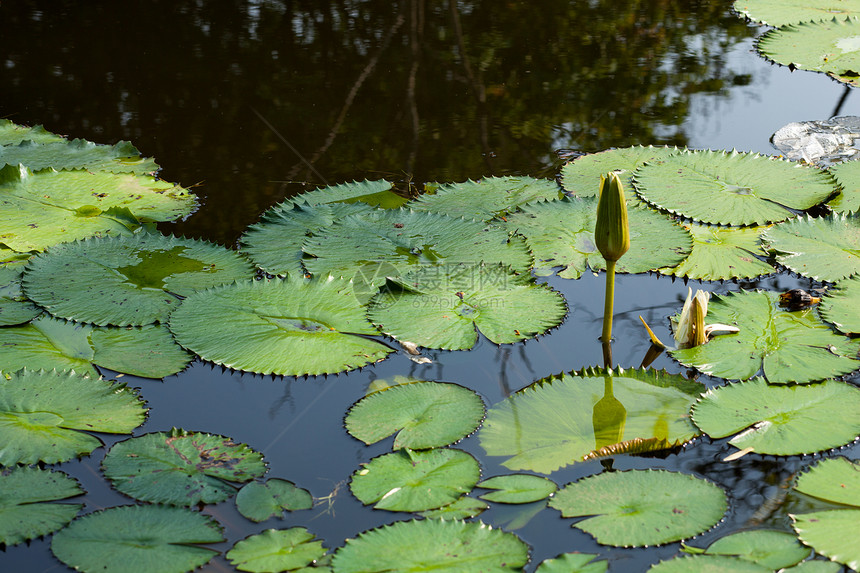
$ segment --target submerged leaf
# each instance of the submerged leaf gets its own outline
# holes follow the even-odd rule
[[[253,481],[240,488],[236,498],[237,509],[243,516],[255,522],[262,522],[272,517],[279,516],[285,511],[293,511],[313,508],[313,499],[308,491],[298,487],[290,481],[274,478],[261,482]]]
[[[8,547],[51,533],[64,526],[73,519],[84,504],[48,503],[84,494],[77,481],[64,473],[28,467],[12,467],[0,470],[0,543]]]
[[[798,218],[773,227],[764,234],[763,239],[769,250],[776,251],[776,261],[800,275],[817,280],[835,282],[847,277],[860,273],[860,213],[848,215],[832,214],[823,218]]]
[[[241,571],[247,571],[255,573],[264,573],[276,571],[291,571],[308,566],[325,555],[327,551],[323,546],[321,541],[315,539],[315,535],[301,526],[283,530],[269,529],[239,541],[225,555],[232,565]]]

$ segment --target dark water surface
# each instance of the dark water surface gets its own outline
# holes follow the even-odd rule
[[[266,208],[301,190],[352,180],[388,178],[403,192],[429,181],[457,181],[507,173],[554,177],[562,164],[556,150],[594,151],[640,143],[773,152],[767,139],[788,122],[830,118],[845,89],[824,76],[773,67],[750,51],[757,29],[731,14],[729,1],[610,0],[474,1],[153,1],[142,3],[4,2],[0,6],[0,117],[101,143],[129,140],[163,167],[162,178],[196,188],[204,203],[198,214],[161,230],[231,244]],[[365,508],[348,492],[348,477],[360,464],[391,449],[390,439],[366,448],[341,428],[345,412],[374,379],[404,375],[459,383],[477,390],[489,406],[544,375],[601,364],[599,337],[604,279],[587,273],[580,281],[549,280],[566,297],[571,311],[563,325],[546,337],[500,348],[484,340],[470,352],[429,352],[435,364],[418,366],[402,354],[351,374],[303,379],[262,377],[231,372],[200,362],[163,382],[125,377],[150,403],[150,418],[134,435],[176,427],[230,436],[264,453],[270,476],[288,479],[331,503],[255,525],[238,514],[232,500],[204,509],[225,526],[226,552],[237,540],[270,527],[306,526],[333,549],[361,531],[408,516]],[[778,495],[793,473],[812,460],[751,455],[729,465],[719,461],[734,449],[719,441],[700,440],[663,458],[616,457],[615,469],[655,467],[688,471],[711,479],[729,490],[731,508],[724,523],[693,543],[701,546],[749,522],[764,501]],[[553,510],[496,505],[479,519],[514,532],[532,545],[532,564],[568,551],[594,552],[610,558],[610,571],[644,571],[650,563],[676,555],[679,544],[639,551],[601,547]],[[678,310],[687,291],[682,282],[653,276],[619,276],[614,358],[622,366],[638,367],[648,345],[637,317],[641,313],[664,340],[669,338],[667,317]],[[87,512],[130,502],[99,477],[103,448],[85,460],[57,466],[83,482]],[[48,550],[48,539],[0,552],[0,571],[65,571]],[[604,470],[597,461],[569,466],[549,476],[559,484]],[[479,457],[485,477],[509,472],[484,454],[474,436],[457,445]],[[760,283],[770,288],[791,287],[803,282],[782,275]],[[860,100],[851,93],[838,113],[860,115]],[[726,282],[699,287],[723,293],[743,286]],[[682,369],[664,355],[653,365],[676,373]],[[786,528],[786,512],[779,509],[767,524]],[[206,571],[233,570],[221,556]],[[103,436],[108,446],[122,438]]]

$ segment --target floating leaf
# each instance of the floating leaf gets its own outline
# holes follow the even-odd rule
[[[101,466],[105,476],[117,490],[137,500],[189,507],[223,501],[236,493],[236,487],[231,483],[243,483],[262,476],[266,470],[261,454],[242,444],[238,444],[226,437],[174,429],[170,432],[156,432],[125,440],[114,445],[105,456]]]
[[[28,467],[13,467],[0,470],[0,544],[11,546],[54,532],[70,522],[84,504],[60,504],[51,502],[84,494],[77,481],[64,473]]]
[[[100,375],[93,365],[128,374],[150,378],[161,378],[182,371],[193,358],[175,342],[167,327],[156,325],[148,325],[141,327],[98,327],[57,319],[45,314],[26,325],[4,328],[4,342],[0,347],[0,370],[10,372],[21,368],[71,370],[95,376]]]
[[[772,569],[734,557],[715,555],[694,555],[690,556],[679,557],[659,562],[648,569],[648,573],[724,573],[728,572],[735,573],[772,573]]]
[[[325,555],[327,551],[323,546],[321,541],[315,539],[315,535],[301,526],[283,530],[268,529],[259,534],[252,535],[236,543],[232,549],[226,553],[226,557],[238,570],[259,573],[290,571],[310,565]]]
[[[480,469],[477,461],[468,453],[453,449],[436,449],[423,451],[400,450],[375,458],[354,473],[350,482],[350,488],[353,494],[366,505],[374,504],[374,508],[394,511],[421,511],[438,508],[455,502],[461,495],[469,493],[480,478]]]
[[[835,509],[795,515],[791,515],[793,522],[792,526],[803,543],[812,547],[816,552],[845,565],[856,571],[860,569],[860,545],[856,542],[860,536],[860,509]]]
[[[860,409],[860,390],[846,383],[831,380],[815,384],[783,386],[770,385],[761,378],[709,390],[693,408],[693,420],[700,429],[714,439],[734,435],[729,443],[740,449],[749,449],[762,454],[785,455],[806,454],[838,447],[850,442],[860,435],[860,421],[850,413]]]
[[[151,177],[101,172],[44,170],[34,173],[23,167],[7,166],[0,169],[0,218],[3,222],[0,242],[17,251],[42,250],[57,243],[101,235],[125,235],[140,227],[141,221],[171,221],[190,214],[197,206],[195,196],[184,189]]]
[[[337,550],[332,561],[333,573],[379,573],[395,571],[407,572],[425,570],[431,563],[434,571],[456,573],[467,571],[479,571],[486,573],[521,571],[528,561],[528,546],[514,535],[478,522],[449,521],[445,520],[413,520],[398,522],[362,533],[358,537],[346,540],[345,545]]]
[[[643,451],[666,449],[690,440],[698,433],[689,419],[689,408],[703,388],[679,376],[657,371],[619,369],[615,372],[590,368],[582,371],[549,376],[518,392],[490,409],[479,435],[481,445],[489,456],[508,456],[502,465],[513,470],[529,470],[547,474],[588,456],[598,448],[619,443],[629,444],[638,439],[648,446]],[[605,408],[613,397],[618,402],[614,408]]]
[[[635,185],[641,197],[659,208],[702,223],[733,225],[759,225],[788,219],[798,211],[810,208],[824,201],[838,191],[832,175],[818,169],[767,156],[749,153],[704,151],[687,151],[641,166],[634,175]]]
[[[220,526],[208,515],[176,507],[150,505],[113,507],[77,518],[70,525],[53,536],[51,550],[58,559],[76,570],[88,572],[101,571],[112,573],[185,573],[205,564],[219,552],[199,545],[224,541]]]
[[[101,445],[99,439],[81,430],[118,434],[129,433],[145,421],[146,411],[143,401],[134,390],[123,385],[99,379],[87,378],[73,372],[64,373],[23,370],[0,378],[0,445],[0,465],[33,464],[40,461],[51,464],[67,461],[75,457],[88,454]]]
[[[394,285],[381,291],[373,300],[367,315],[385,333],[396,339],[410,342],[426,348],[457,349],[470,349],[477,341],[477,330],[496,344],[513,343],[542,334],[561,323],[566,313],[566,306],[562,296],[545,285],[539,285],[526,275],[516,275],[500,265],[465,264],[448,266],[444,275],[435,267],[422,267],[411,273],[400,282],[401,289]]]
[[[432,193],[427,193],[420,195],[408,205],[415,211],[430,211],[454,217],[487,221],[510,212],[520,206],[537,201],[560,199],[563,195],[558,185],[554,181],[523,176],[507,176],[503,177],[490,177],[475,181],[470,180],[463,182],[442,185]]]
[[[695,223],[689,223],[682,226],[692,234],[692,249],[685,260],[673,268],[660,269],[665,274],[691,279],[720,280],[735,278],[753,278],[776,272],[773,266],[755,256],[765,257],[766,253],[761,249],[761,236],[768,227],[763,226],[742,228],[712,226]]]
[[[246,260],[235,252],[207,242],[148,233],[141,233],[133,236],[85,240],[58,245],[33,258],[27,268],[24,278],[25,293],[55,316],[100,325],[142,325],[165,321],[170,312],[176,308],[181,300],[195,291],[253,276],[253,268]]]
[[[800,563],[796,566],[784,569],[779,573],[840,573],[844,570],[841,565],[835,562],[819,560],[808,560]]]
[[[753,530],[749,531],[739,531],[718,539],[707,548],[706,553],[716,555],[736,556],[743,560],[756,563],[770,570],[782,569],[796,564],[810,555],[809,549],[801,545],[793,534],[784,531],[770,530]]]
[[[42,309],[31,302],[23,293],[21,286],[21,279],[23,271],[23,267],[19,265],[2,265],[0,269],[0,326],[16,325],[25,323],[42,313]]]
[[[721,520],[727,508],[726,495],[718,486],[690,475],[660,470],[634,470],[599,474],[568,484],[551,498],[549,506],[561,511],[563,517],[589,516],[571,525],[594,536],[599,543],[616,546],[644,546],[668,543],[697,535],[711,528]]]
[[[604,560],[596,561],[591,561],[598,556],[597,554],[579,553],[564,553],[553,559],[545,559],[538,567],[535,573],[606,573],[608,566],[608,561]]]
[[[80,169],[92,172],[101,171],[115,173],[127,173],[144,174],[157,172],[159,167],[152,158],[142,158],[139,151],[129,142],[123,140],[114,145],[103,145],[80,139],[68,141],[38,143],[31,140],[22,141],[19,145],[8,145],[0,147],[0,164],[14,165],[23,164],[34,172],[52,167],[55,171]]]
[[[47,131],[41,125],[30,127],[16,124],[7,119],[0,119],[0,145],[4,145],[18,144],[26,140],[42,143],[64,141],[64,138],[58,135]]]
[[[860,277],[856,276],[839,282],[836,287],[828,291],[823,298],[819,307],[821,315],[826,321],[835,324],[837,329],[846,334],[855,334],[860,333],[860,299]]]
[[[742,15],[754,21],[776,27],[787,24],[818,20],[830,20],[837,16],[860,16],[860,2],[856,0],[839,0],[835,2],[831,0],[735,0],[733,8]]]
[[[630,147],[608,150],[582,156],[564,165],[561,171],[561,177],[562,187],[567,191],[579,197],[590,197],[598,195],[600,177],[609,172],[615,171],[620,172],[625,189],[633,189],[634,185],[631,178],[635,170],[647,162],[662,160],[681,151],[676,147],[634,146]],[[628,205],[633,201],[639,201],[635,193],[629,193],[627,197]]]
[[[801,384],[846,374],[860,367],[860,362],[856,358],[860,349],[860,341],[848,339],[835,333],[819,319],[814,309],[789,312],[778,307],[779,294],[766,291],[740,291],[712,298],[708,308],[708,322],[736,326],[740,332],[716,337],[703,345],[671,351],[673,357],[686,366],[693,367],[707,374],[729,379],[747,380],[762,371],[768,382],[778,384],[793,382]]]
[[[389,209],[395,209],[406,203],[407,198],[392,192],[393,184],[385,180],[370,181],[366,180],[361,182],[356,181],[322,187],[296,196],[289,200],[298,203],[305,203],[309,205],[314,205],[338,203],[352,203],[359,202],[369,205]]]
[[[273,517],[281,516],[284,511],[293,511],[313,508],[313,498],[307,490],[298,487],[290,481],[276,478],[272,478],[262,482],[253,481],[242,487],[237,494],[236,503],[238,511],[245,517],[255,522],[261,522]]]
[[[351,435],[367,444],[374,443],[396,433],[393,448],[425,449],[445,446],[456,442],[475,431],[485,414],[483,401],[475,392],[459,385],[435,382],[417,382],[392,387],[367,396],[355,404],[348,412],[345,421],[346,429]]]
[[[190,295],[170,317],[170,328],[179,343],[207,360],[235,369],[267,374],[294,375],[333,373],[360,367],[383,359],[393,349],[366,336],[378,333],[367,320],[363,308],[353,292],[351,282],[329,276],[309,281],[289,280],[244,281]],[[213,324],[230,323],[230,329],[211,328]]]
[[[483,501],[466,496],[462,496],[453,502],[440,508],[419,512],[419,515],[427,518],[431,518],[453,520],[463,520],[475,517],[489,508],[489,504]]]
[[[856,212],[860,211],[860,161],[846,161],[832,166],[828,169],[833,175],[842,188],[840,194],[828,202],[828,206],[835,212],[844,213]]]
[[[860,508],[860,462],[854,462],[842,457],[822,460],[808,471],[800,476],[795,487],[796,491],[835,503],[854,506]]]
[[[777,252],[775,260],[798,274],[817,280],[835,282],[860,272],[860,214],[845,215],[833,214],[822,218],[799,218],[773,227],[766,232],[763,238],[769,249]]]
[[[326,229],[341,219],[349,215],[368,211],[372,208],[363,202],[313,205],[292,201],[287,201],[271,208],[264,213],[260,222],[250,226],[240,239],[241,251],[249,256],[254,263],[268,273],[274,275],[298,278],[304,276],[302,243],[311,234]]]
[[[362,214],[345,217],[318,235],[305,240],[304,251],[318,258],[305,260],[305,267],[315,275],[331,275],[351,278],[368,263],[388,263],[401,274],[423,267],[448,267],[461,263],[498,263],[510,266],[513,270],[526,271],[531,265],[531,257],[523,239],[510,235],[501,229],[487,226],[482,222],[453,218],[443,214],[400,210],[375,210]],[[372,284],[375,288],[382,285],[389,274],[382,274]]]
[[[860,70],[860,55],[857,42],[860,35],[860,21],[850,17],[844,18],[840,16],[818,21],[806,21],[782,26],[777,29],[769,31],[759,38],[755,48],[762,56],[774,62],[797,69],[825,73],[833,79],[856,87],[860,84],[857,70]]]
[[[490,478],[477,484],[480,488],[496,490],[479,497],[493,502],[515,504],[529,503],[545,499],[554,493],[557,489],[555,482],[544,477],[528,474],[509,474]]]

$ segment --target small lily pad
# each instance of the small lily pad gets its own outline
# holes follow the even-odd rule
[[[348,433],[369,445],[396,433],[393,449],[409,448],[413,450],[440,447],[455,443],[475,431],[484,416],[484,405],[480,397],[473,391],[458,385],[438,382],[417,382],[396,386],[368,395],[353,406],[346,416],[345,423]]]
[[[778,455],[794,455],[811,453],[838,447],[850,442],[860,435],[860,421],[852,413],[860,409],[860,390],[846,383],[831,380],[809,385],[773,385],[760,378],[709,390],[692,409],[693,420],[700,429],[713,438],[734,437],[728,442],[740,449],[749,448],[758,453]]]
[[[117,490],[135,499],[149,502],[191,507],[200,504],[218,503],[235,495],[238,488],[233,483],[243,483],[262,476],[267,471],[261,454],[242,444],[238,444],[223,436],[191,432],[174,429],[170,432],[156,432],[129,439],[114,445],[105,456],[101,466],[105,476]]]
[[[26,295],[57,317],[100,325],[143,325],[165,321],[183,298],[198,290],[253,276],[253,266],[237,253],[207,242],[139,232],[135,236],[100,239],[91,239],[58,245],[32,259],[24,275],[24,288]]]
[[[563,517],[589,516],[571,525],[594,536],[599,543],[614,546],[637,547],[669,543],[697,535],[711,528],[721,520],[727,508],[726,494],[716,485],[690,475],[662,470],[633,470],[623,472],[605,473],[581,479],[567,485],[552,497],[548,505],[561,511]]]
[[[307,490],[298,487],[289,481],[272,477],[264,482],[253,481],[240,488],[236,498],[237,510],[245,517],[255,522],[261,522],[273,517],[281,516],[284,511],[293,511],[313,508],[313,498]]]
[[[480,469],[477,460],[467,453],[453,448],[421,451],[402,450],[380,456],[372,460],[354,473],[350,482],[351,492],[366,505],[374,504],[375,509],[413,512],[439,508],[454,502],[462,495],[469,493],[480,478]]]
[[[606,573],[609,563],[607,560],[592,561],[599,555],[586,553],[564,553],[552,559],[547,559],[540,563],[535,573]]]
[[[758,564],[770,570],[781,569],[795,565],[810,555],[810,550],[799,543],[795,535],[785,531],[771,530],[751,530],[749,531],[740,531],[730,534],[719,539],[707,548],[706,554],[733,556]]]
[[[835,213],[822,218],[799,218],[770,228],[764,235],[763,239],[769,250],[776,251],[776,261],[800,275],[817,280],[835,282],[853,275],[860,273],[860,213],[848,215]]]
[[[860,292],[860,277],[856,276],[841,281],[832,289],[826,292],[819,307],[821,315],[826,321],[834,324],[838,330],[846,334],[856,334],[860,333]]]
[[[333,373],[361,367],[385,358],[394,349],[367,337],[378,333],[365,317],[365,311],[355,294],[350,281],[328,277],[308,281],[296,279],[281,280],[243,281],[194,294],[186,298],[170,318],[170,328],[179,343],[204,359],[235,369],[259,373],[300,376]],[[229,323],[230,329],[215,329],[212,324]]]
[[[127,573],[182,573],[189,572],[209,562],[219,551],[199,545],[225,541],[220,526],[208,515],[181,508],[153,505],[113,507],[77,518],[70,525],[53,536],[51,550],[60,561],[77,570],[86,572]]]
[[[129,433],[145,421],[146,407],[136,391],[121,384],[85,377],[73,372],[39,371],[23,370],[0,377],[0,444],[5,444],[0,451],[0,465],[33,464],[38,462],[57,463],[88,454],[101,445],[101,441],[84,431],[120,434]]]
[[[527,474],[510,474],[493,477],[478,483],[477,487],[486,489],[497,490],[480,496],[481,498],[492,502],[514,504],[529,503],[545,499],[554,493],[557,489],[557,485],[546,477]]]
[[[268,529],[259,534],[252,535],[238,542],[224,555],[237,570],[258,573],[290,571],[309,566],[328,552],[323,546],[321,541],[315,539],[315,535],[303,527],[294,527],[286,530]]]
[[[762,234],[767,230],[768,226],[747,227],[741,228],[704,225],[696,223],[688,223],[682,226],[692,234],[692,248],[686,259],[675,267],[660,269],[665,274],[691,279],[720,280],[739,278],[754,278],[777,272],[772,266],[758,257],[764,258],[766,254],[761,247]]]
[[[488,526],[480,522],[471,522],[440,520],[413,520],[398,522],[359,534],[356,538],[347,539],[345,545],[337,550],[332,561],[333,573],[379,573],[397,571],[418,571],[432,564],[433,570],[442,573],[461,573],[465,571],[480,571],[484,573],[499,573],[521,571],[528,561],[528,546],[515,535]]]
[[[28,467],[12,467],[0,470],[0,544],[11,546],[54,532],[69,523],[84,505],[51,502],[84,494],[77,481],[64,473]]]

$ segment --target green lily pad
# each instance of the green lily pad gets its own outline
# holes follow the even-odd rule
[[[4,340],[0,348],[0,371],[11,372],[22,368],[72,370],[96,377],[100,374],[94,366],[98,366],[119,372],[149,378],[160,378],[183,371],[193,357],[180,347],[166,327],[158,325],[148,325],[140,327],[97,327],[87,324],[73,323],[44,314],[27,324],[3,329]]]
[[[860,509],[836,509],[800,514],[791,516],[793,521],[792,525],[802,543],[812,547],[816,552],[829,558],[834,561],[845,564],[853,570],[860,570],[860,545],[856,542],[860,536]]]
[[[599,193],[600,177],[611,171],[620,172],[625,191],[631,191],[626,194],[628,205],[632,202],[638,202],[638,196],[633,192],[634,188],[632,177],[636,169],[648,162],[663,160],[680,152],[680,148],[674,147],[635,146],[624,148],[612,149],[582,156],[564,165],[561,171],[561,179],[562,187],[567,191],[579,197],[596,197]]]
[[[477,461],[468,453],[454,449],[436,449],[423,451],[400,450],[375,458],[354,473],[350,482],[350,490],[365,505],[373,504],[376,509],[413,512],[439,508],[454,502],[462,495],[469,493],[480,479],[480,468]]]
[[[54,532],[69,523],[80,510],[84,504],[49,503],[55,501],[81,495],[85,493],[75,479],[68,477],[66,473],[27,467],[0,468],[0,543],[8,547]]]
[[[271,275],[298,277],[304,276],[302,243],[310,234],[326,229],[341,219],[349,215],[368,211],[373,208],[363,202],[310,205],[293,201],[287,201],[271,208],[264,213],[260,222],[250,226],[240,239],[241,252],[246,253],[255,264]]]
[[[243,444],[238,444],[223,436],[174,429],[170,432],[156,432],[125,440],[114,445],[105,456],[101,466],[105,476],[117,490],[137,500],[181,506],[217,503],[232,497],[238,489],[232,483],[243,483],[262,476],[266,470],[262,455]]]
[[[819,20],[830,20],[835,17],[850,16],[860,16],[860,0],[840,0],[836,3],[832,0],[735,0],[733,7],[740,14],[754,21],[776,27],[788,24]]]
[[[113,507],[77,518],[70,525],[53,536],[51,550],[59,560],[78,571],[114,573],[186,573],[206,564],[219,552],[199,545],[224,541],[220,526],[208,515],[181,508],[151,505]]]
[[[556,483],[546,477],[527,474],[510,474],[493,477],[478,483],[477,486],[486,489],[496,490],[479,497],[492,502],[514,504],[529,503],[545,499],[554,493],[557,489]]]
[[[729,379],[747,380],[762,371],[768,382],[776,384],[795,383],[801,384],[849,373],[860,367],[860,362],[856,358],[860,349],[860,340],[853,340],[835,333],[819,319],[814,309],[789,312],[778,307],[778,293],[765,291],[740,291],[712,298],[708,306],[707,323],[733,325],[741,330],[737,333],[718,336],[703,345],[671,351],[671,355],[683,365],[695,368],[707,374]]]
[[[19,265],[1,265],[0,270],[0,326],[7,326],[23,324],[38,316],[43,310],[30,301],[23,293],[21,285],[23,266]]]
[[[860,211],[860,161],[844,161],[844,162],[831,166],[828,170],[832,173],[838,183],[842,188],[841,192],[826,204],[834,211],[847,214],[847,213]]]
[[[393,349],[366,336],[379,334],[366,319],[364,309],[354,294],[351,281],[324,277],[308,281],[291,279],[283,280],[243,281],[194,294],[186,298],[170,318],[170,328],[179,343],[205,359],[235,369],[259,373],[300,376],[333,373],[361,367],[385,358]],[[230,323],[230,329],[211,328],[213,324]]]
[[[679,376],[651,370],[624,370],[619,368],[616,372],[590,368],[582,371],[549,376],[518,392],[490,409],[479,435],[481,445],[489,456],[507,456],[502,465],[512,470],[528,470],[547,474],[577,461],[639,446],[639,451],[644,452],[670,448],[691,439],[699,433],[689,420],[689,409],[703,388]]]
[[[776,261],[800,275],[817,280],[835,282],[853,275],[860,273],[860,214],[832,214],[822,218],[799,218],[770,228],[764,235],[763,239],[768,249],[776,251]]]
[[[713,438],[722,438],[733,435],[729,443],[740,449],[749,449],[762,454],[785,455],[806,454],[836,448],[852,441],[860,434],[860,421],[850,413],[860,408],[860,390],[846,383],[831,380],[811,385],[771,385],[760,377],[746,382],[710,389],[692,409],[693,421],[704,432]]]
[[[524,176],[506,176],[504,177],[490,177],[475,181],[470,180],[463,182],[442,185],[432,193],[424,193],[412,201],[408,206],[415,211],[430,211],[454,217],[487,221],[510,212],[520,206],[537,201],[560,199],[563,194],[557,183],[546,179],[536,179]]]
[[[253,481],[240,488],[236,498],[237,510],[245,517],[255,522],[261,522],[270,518],[280,516],[285,511],[293,511],[313,508],[313,498],[307,490],[298,487],[290,481],[276,478],[272,478],[262,482]]]
[[[795,565],[810,555],[810,550],[799,543],[795,535],[785,531],[769,530],[737,531],[719,539],[707,548],[706,554],[732,556],[761,565],[769,570],[781,569]]]
[[[429,566],[440,573],[461,573],[465,571],[480,571],[484,573],[520,572],[528,561],[528,546],[515,535],[488,526],[480,522],[471,522],[440,520],[413,520],[398,522],[362,533],[355,538],[347,539],[345,545],[337,550],[332,561],[333,573],[354,573],[413,572],[426,571]]]
[[[584,553],[564,553],[552,559],[547,559],[540,563],[535,573],[605,573],[608,568],[608,561],[604,560],[596,561],[592,561],[599,555]]]
[[[65,141],[62,136],[49,132],[41,125],[30,127],[16,124],[7,119],[0,119],[0,145],[4,145],[18,144],[25,140],[29,140],[38,143],[43,143]]]
[[[26,270],[23,283],[26,295],[56,316],[99,325],[142,325],[165,321],[181,300],[196,291],[254,276],[252,265],[237,253],[207,242],[148,233],[141,233],[133,236],[99,239],[90,239],[58,245],[32,259]]]
[[[258,573],[292,571],[310,565],[325,555],[327,551],[323,546],[321,541],[315,539],[315,535],[301,526],[283,530],[268,529],[259,534],[252,535],[238,542],[224,555],[237,570]]]
[[[831,174],[815,168],[771,157],[752,153],[703,151],[687,151],[641,166],[634,175],[635,185],[641,197],[656,207],[698,222],[737,226],[758,225],[785,220],[795,215],[796,211],[808,209],[826,200],[839,190]]]
[[[500,265],[460,264],[447,266],[445,274],[434,267],[421,267],[379,293],[373,300],[367,316],[386,334],[396,339],[411,342],[424,348],[469,349],[476,344],[478,331],[496,344],[513,343],[542,334],[561,323],[567,311],[563,296],[545,285],[535,283],[531,276],[514,274]]]
[[[24,167],[8,165],[0,170],[0,218],[3,222],[0,242],[17,251],[42,250],[51,245],[92,236],[113,235],[128,235],[146,221],[172,221],[188,215],[197,208],[196,196],[178,186],[146,176],[102,172],[45,170],[34,173]]]
[[[388,209],[395,209],[406,203],[408,199],[394,192],[392,183],[385,180],[378,180],[372,181],[366,180],[361,182],[355,181],[322,187],[296,196],[288,200],[298,203],[304,203],[308,205],[315,205],[339,203],[354,203],[359,202],[372,206]]]
[[[457,442],[476,430],[485,414],[483,400],[473,391],[458,385],[438,382],[416,382],[392,387],[369,395],[358,402],[349,410],[345,419],[346,429],[351,435],[367,444],[374,443],[396,433],[393,449],[425,449],[445,446]]]
[[[854,462],[842,457],[822,460],[805,473],[801,474],[795,487],[796,491],[831,502],[860,508],[860,462]]]
[[[531,265],[532,260],[524,241],[520,237],[512,236],[500,228],[486,226],[483,222],[449,217],[438,213],[398,210],[374,210],[366,213],[344,217],[334,225],[305,241],[303,250],[317,258],[305,260],[305,267],[314,275],[331,275],[351,278],[368,263],[386,263],[402,274],[424,267],[450,267],[459,263],[498,263],[510,266],[513,270],[525,272]],[[388,276],[396,276],[392,272],[380,276],[370,284],[375,287],[382,286]]]
[[[713,226],[694,223],[689,223],[682,226],[692,234],[692,249],[685,260],[673,268],[660,269],[662,273],[690,279],[721,280],[736,278],[754,278],[777,272],[772,266],[755,256],[765,257],[766,253],[761,249],[761,236],[768,227],[764,226],[738,228]]]
[[[761,36],[756,45],[757,51],[768,60],[797,69],[824,73],[836,80],[855,87],[860,86],[857,70],[860,70],[860,21],[854,18],[840,16],[826,20],[808,21],[784,25]]]
[[[144,422],[147,410],[136,391],[121,384],[81,376],[73,372],[21,371],[0,377],[0,444],[5,444],[0,451],[0,465],[33,464],[41,461],[49,464],[67,461],[75,457],[88,454],[101,445],[100,440],[84,431],[120,434],[129,433]]]
[[[819,309],[823,319],[835,325],[838,330],[846,334],[860,334],[860,285],[860,277],[856,276],[840,281],[835,287],[827,292],[822,299]]]
[[[0,147],[0,166],[23,164],[34,172],[52,167],[55,171],[79,169],[91,172],[101,171],[115,173],[125,173],[146,174],[158,171],[159,167],[152,158],[142,158],[140,153],[130,142],[122,141],[114,145],[103,145],[80,139],[40,143],[29,140],[23,141],[17,145],[7,145]]]
[[[675,558],[659,562],[648,569],[648,573],[768,573],[772,573],[772,569],[734,557],[718,555],[707,555],[703,554]]]
[[[462,496],[454,502],[439,508],[424,511],[417,513],[423,517],[436,519],[459,520],[463,520],[475,517],[489,508],[489,504],[483,501],[467,496]]]
[[[840,573],[844,570],[841,565],[832,561],[814,560],[808,560],[789,568],[784,569],[779,573]]]
[[[614,546],[637,547],[669,543],[697,535],[711,528],[721,520],[727,508],[726,494],[718,486],[690,475],[660,470],[633,470],[621,472],[605,473],[581,479],[567,485],[552,497],[548,505],[561,511],[563,517],[588,517],[571,525],[593,535],[599,543]]]

